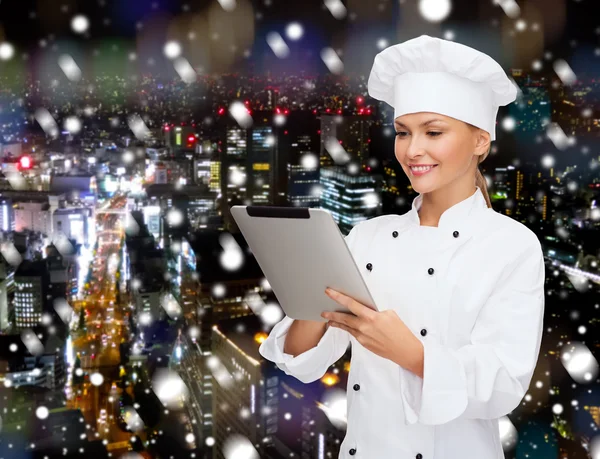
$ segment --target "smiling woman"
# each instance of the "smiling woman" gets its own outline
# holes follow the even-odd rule
[[[542,246],[534,233],[522,224],[490,208],[484,180],[478,173],[478,165],[489,154],[491,142],[495,139],[495,119],[498,107],[516,100],[516,89],[502,69],[491,57],[460,44],[426,36],[389,47],[376,56],[368,83],[369,95],[394,107],[395,156],[418,194],[407,214],[378,216],[355,225],[345,240],[379,309],[373,311],[341,291],[330,297],[348,309],[323,315],[331,324],[325,332],[317,322],[309,343],[289,316],[276,325],[259,350],[262,356],[276,363],[278,367],[306,384],[317,380],[352,346],[351,362],[347,386],[347,430],[338,458],[504,459],[498,420],[516,409],[529,387],[539,355],[543,328],[545,267]],[[306,340],[293,356],[284,351],[287,339]]]
[[[369,94],[374,98],[385,102],[393,107],[396,133],[395,155],[415,190],[423,195],[423,206],[420,213],[435,226],[444,210],[472,195],[477,185],[484,196],[487,206],[491,207],[485,179],[477,167],[489,154],[491,142],[495,140],[495,127],[498,108],[516,100],[517,89],[497,62],[485,54],[461,44],[424,35],[398,45],[389,47],[377,55],[368,81]],[[436,166],[429,169],[410,169],[415,165]]]
[[[428,112],[419,112],[401,115],[394,120],[396,134],[395,155],[410,181],[413,189],[424,195],[423,207],[420,212],[421,221],[427,222],[424,226],[436,226],[445,207],[457,199],[472,194],[474,187],[478,186],[484,195],[487,205],[491,207],[485,179],[477,166],[488,156],[491,147],[490,134],[484,130],[471,124],[440,113]]]

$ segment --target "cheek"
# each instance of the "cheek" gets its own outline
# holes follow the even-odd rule
[[[444,137],[437,140],[428,142],[423,148],[428,156],[434,161],[443,165],[448,169],[455,167],[460,168],[465,161],[465,156],[456,153],[464,150],[465,147],[452,135],[447,133],[442,136]],[[403,167],[406,160],[406,153],[411,141],[395,138],[394,145],[394,153],[397,160]]]
[[[395,142],[394,143],[394,149],[395,155],[398,160],[402,160],[404,158],[406,151],[406,143],[404,143],[396,138]]]
[[[441,146],[430,152],[432,156],[437,162],[446,166],[450,166],[456,162],[456,155],[452,154],[450,149]]]
[[[432,158],[446,167],[460,164],[462,162],[461,155],[456,153],[461,151],[460,146],[453,142],[449,139],[441,139],[430,147],[429,152]]]

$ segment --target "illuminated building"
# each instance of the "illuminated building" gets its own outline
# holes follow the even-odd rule
[[[328,138],[332,137],[339,141],[346,152],[355,160],[361,163],[369,158],[370,128],[375,123],[370,115],[327,115],[325,114],[321,116],[321,146],[320,150],[321,164],[326,166],[335,164],[326,148],[326,142]]]
[[[327,210],[339,226],[341,231],[346,235],[351,228],[361,221],[375,216],[381,213],[380,188],[375,177],[366,175],[351,175],[342,167],[334,166],[321,169],[321,184],[322,188],[321,199],[321,208]]]
[[[0,231],[7,232],[15,230],[15,221],[13,205],[12,200],[8,198],[4,198],[0,197]]]
[[[48,290],[50,281],[48,271],[44,260],[34,261],[24,260],[19,266],[14,274],[15,286],[14,304],[15,320],[14,326],[16,330],[23,330],[39,325],[42,317],[43,312],[50,310],[51,306],[48,300]]]

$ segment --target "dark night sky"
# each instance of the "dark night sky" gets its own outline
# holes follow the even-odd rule
[[[258,73],[268,70],[295,73],[298,68],[328,73],[327,69],[318,56],[319,50],[326,46],[338,47],[347,41],[352,43],[351,51],[342,56],[347,74],[357,68],[366,76],[377,50],[375,43],[381,37],[387,38],[390,44],[397,42],[396,24],[404,11],[399,0],[342,0],[347,4],[357,5],[363,1],[370,5],[361,11],[370,17],[358,16],[357,21],[335,19],[323,5],[323,0],[272,0],[266,5],[264,0],[252,0],[255,11],[263,14],[262,19],[255,21],[255,37],[252,51]],[[167,13],[171,17],[200,12],[217,0],[0,0],[0,41],[7,40],[18,48],[17,55],[26,51],[39,55],[49,53],[38,46],[41,38],[49,39],[51,33],[56,41],[65,39],[96,46],[104,40],[116,37],[131,41],[123,47],[135,50],[136,24],[140,21],[146,23],[150,15]],[[594,4],[600,5],[600,0],[564,0],[566,6],[565,31],[544,49],[553,53],[554,57],[566,59],[577,74],[600,75],[600,56],[594,55],[594,49],[600,47],[600,16],[594,9]],[[498,29],[485,22],[478,19],[483,15],[477,8],[478,4],[489,7],[493,0],[454,0],[452,13],[442,29],[458,30],[458,41],[476,47],[480,44],[483,52],[488,52],[498,59],[500,54],[495,46],[500,44]],[[303,61],[292,58],[278,60],[268,46],[265,39],[266,33],[275,30],[282,34],[287,23],[295,20],[303,24],[306,34],[299,43],[293,45],[299,51],[313,53]],[[69,23],[75,14],[84,14],[90,19],[89,39],[73,33]],[[563,0],[516,0],[523,7],[530,1],[550,7]],[[498,6],[486,9],[496,18],[504,18],[505,14]],[[235,71],[244,71],[242,58],[231,69]],[[385,13],[371,13],[382,3],[386,4]],[[161,40],[156,40],[156,53],[161,54]],[[552,72],[551,65],[545,65],[544,72]],[[153,69],[161,69],[161,61]],[[533,146],[531,151],[536,151],[540,146]],[[112,54],[107,54],[108,59],[114,59]],[[108,17],[110,25],[103,24]],[[403,0],[407,3],[419,0]],[[507,68],[511,62],[503,62]],[[183,5],[189,6],[186,13]]]
[[[149,14],[157,11],[170,13],[174,15],[181,14],[183,5],[188,5],[190,12],[197,12],[216,0],[80,0],[0,0],[0,31],[4,28],[4,39],[16,44],[36,43],[40,39],[53,32],[57,38],[65,35],[75,37],[69,29],[69,22],[72,16],[78,13],[86,14],[91,20],[91,37],[117,36],[131,38],[135,37],[136,31],[135,24]],[[287,0],[272,0],[267,7],[263,1],[252,0],[256,11],[263,12],[264,18],[257,22],[268,29],[296,19],[307,26],[325,30],[346,25],[348,20],[336,21],[323,6],[322,0],[291,1]],[[562,42],[567,48],[571,39],[598,45],[598,35],[595,31],[600,25],[599,17],[600,3],[596,0],[567,0],[567,26]],[[476,2],[472,0],[454,0],[453,10],[449,20],[467,23],[477,20]],[[386,0],[394,8],[401,8],[398,4],[398,0]],[[111,23],[108,27],[102,23],[104,18],[111,18]],[[37,12],[37,18],[30,18],[31,12]],[[548,8],[556,0],[547,0]],[[69,7],[65,13],[61,8],[65,5]],[[526,4],[526,1],[518,0],[518,4]],[[54,19],[42,21],[42,17]],[[152,8],[155,3],[158,7]]]
[[[367,73],[378,50],[374,45],[379,38],[387,38],[390,45],[398,41],[396,23],[406,7],[400,5],[400,0],[365,0],[375,11],[378,5],[386,4],[384,14],[370,14],[370,19],[364,19],[365,10],[359,11],[357,21],[335,19],[323,5],[323,0],[292,1],[288,0],[251,0],[255,10],[264,16],[255,22],[255,37],[252,52],[257,71],[261,73],[266,70],[294,73],[300,69],[328,73],[318,55],[322,47],[331,46],[335,49],[349,42],[346,55],[342,56],[346,73]],[[129,40],[134,48],[138,22],[146,23],[153,14],[174,17],[201,12],[217,0],[0,0],[0,41],[6,40],[18,47],[17,53],[40,51],[39,41],[43,38],[49,40],[73,40],[80,44],[89,43],[94,46],[106,39],[117,38]],[[549,7],[556,2],[566,2],[566,17],[564,33],[546,44],[545,51],[551,51],[556,58],[571,59],[572,70],[600,75],[600,57],[594,55],[594,49],[600,45],[600,23],[593,4],[600,4],[598,0],[517,0],[524,9],[528,1]],[[484,0],[454,0],[453,9],[443,28],[459,30],[458,41],[470,46],[481,45],[481,51],[491,54],[506,67],[510,67],[511,61],[502,61],[497,48],[499,34],[497,29],[481,21],[477,5],[487,5]],[[266,33],[273,31],[283,32],[286,24],[296,19],[305,27],[305,35],[299,43],[290,45],[303,54],[305,60],[293,58],[285,60],[276,59],[265,41]],[[88,38],[72,33],[69,20],[80,12],[88,17],[91,24]],[[499,6],[487,9],[499,19],[505,16]],[[232,69],[243,71],[243,58]],[[357,5],[358,0],[343,0],[346,4]],[[406,4],[419,0],[403,0]],[[104,24],[107,18],[111,24]]]

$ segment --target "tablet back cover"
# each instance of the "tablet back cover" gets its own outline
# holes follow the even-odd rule
[[[295,207],[251,206],[233,206],[230,210],[254,256],[270,284],[283,310],[290,318],[300,320],[310,320],[326,322],[319,314],[324,310],[348,312],[348,310],[327,296],[324,289],[328,286],[343,293],[376,310],[375,304],[341,232],[330,214],[326,210]]]

